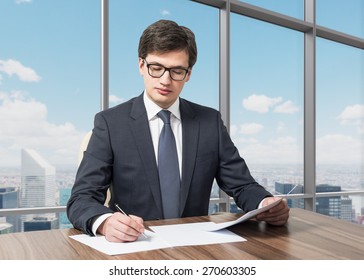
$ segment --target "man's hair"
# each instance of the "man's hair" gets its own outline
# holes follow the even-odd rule
[[[189,57],[189,67],[193,67],[197,59],[197,48],[194,33],[188,28],[183,26],[179,26],[176,22],[168,20],[159,20],[146,28],[143,33],[139,41],[138,54],[139,58],[146,58],[147,55],[151,53],[157,53],[161,54],[172,51],[179,50],[184,50],[188,53]]]

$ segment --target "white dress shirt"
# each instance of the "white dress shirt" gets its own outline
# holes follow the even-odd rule
[[[164,124],[161,118],[156,115],[163,109],[153,102],[146,93],[145,91],[143,96],[148,118],[155,154],[157,165],[158,163],[158,149],[159,137]],[[168,109],[171,113],[171,127],[176,140],[177,152],[179,165],[180,177],[182,173],[182,127],[180,111],[179,106],[179,97]]]

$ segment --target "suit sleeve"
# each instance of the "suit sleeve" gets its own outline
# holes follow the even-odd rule
[[[246,212],[257,208],[262,199],[269,196],[272,196],[263,186],[259,185],[251,175],[248,167],[244,159],[240,156],[238,151],[231,139],[222,121],[220,113],[218,116],[219,142],[219,165],[216,178],[217,182],[222,190],[232,197],[233,197],[238,207],[239,207]]]
[[[113,155],[110,143],[109,131],[106,120],[100,113],[95,116],[94,128],[88,146],[78,169],[75,181],[67,207],[67,214],[70,221],[74,227],[81,230],[85,233],[92,235],[92,223],[94,219],[103,214],[113,212],[107,207],[103,205],[106,199],[107,191],[111,184],[113,160]]]

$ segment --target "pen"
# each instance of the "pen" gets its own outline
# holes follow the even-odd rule
[[[115,206],[117,210],[126,216],[130,217],[129,216],[126,212],[123,211],[119,205],[115,203]],[[142,234],[146,239],[147,237],[143,232]]]

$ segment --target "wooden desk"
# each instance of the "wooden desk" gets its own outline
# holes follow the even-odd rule
[[[246,238],[247,242],[242,242],[195,246],[178,247],[113,256],[106,255],[72,239],[68,236],[81,233],[76,229],[68,229],[18,233],[0,235],[0,259],[14,259],[18,260],[31,259],[43,260],[50,259],[62,260],[77,259],[99,260],[106,259],[112,260],[121,259],[135,260],[140,259],[178,259],[182,260],[197,259],[203,260],[212,259],[248,259],[252,260],[259,259],[276,259],[280,260],[291,259],[302,259],[306,260],[319,259],[364,259],[364,227],[301,209],[291,209],[291,214],[288,224],[283,227],[269,226],[262,222],[250,221],[228,228],[232,231]],[[209,221],[223,222],[237,218],[237,214],[226,214],[170,220],[146,222],[146,226]]]

